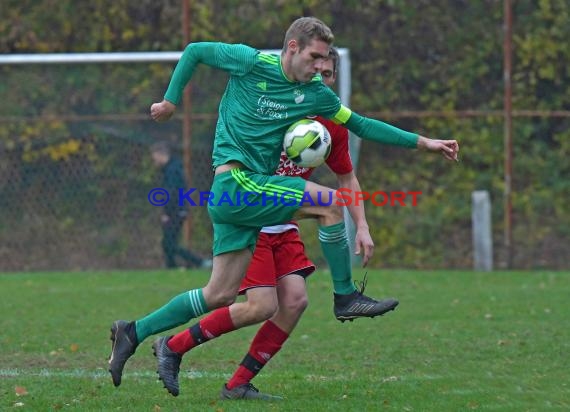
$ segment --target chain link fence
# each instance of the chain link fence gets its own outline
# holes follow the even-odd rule
[[[115,269],[126,268],[157,268],[162,266],[160,210],[150,204],[147,198],[149,191],[160,184],[158,172],[151,162],[149,146],[158,139],[170,142],[178,156],[183,157],[182,118],[180,111],[171,122],[156,124],[147,115],[150,103],[162,99],[174,62],[144,64],[117,64],[0,66],[1,88],[18,89],[17,100],[0,100],[0,271]],[[444,136],[458,136],[465,150],[456,177],[442,184],[441,176],[452,173],[439,159],[364,142],[361,149],[358,173],[363,190],[418,190],[422,193],[418,207],[367,208],[368,218],[377,247],[375,265],[382,267],[471,267],[470,195],[473,190],[490,189],[493,199],[494,243],[499,268],[502,257],[502,121],[500,117],[483,115],[459,118],[441,118],[433,113],[427,117],[385,118],[408,130],[434,129]],[[568,188],[567,178],[562,177],[564,166],[556,165],[565,151],[553,153],[563,142],[552,141],[539,149],[529,149],[534,134],[546,129],[568,130],[566,118],[540,118],[519,120],[515,135],[529,136],[517,142],[515,172],[515,268],[568,267],[569,225],[564,193]],[[212,179],[211,153],[218,101],[226,82],[225,74],[212,70],[198,70],[192,83],[192,138],[189,149],[188,187],[201,191],[208,190]],[[212,240],[211,224],[205,207],[192,207],[184,243],[200,255],[209,257]],[[312,223],[303,223],[302,228],[310,256],[318,263],[323,263]],[[321,182],[334,185],[334,179],[322,169],[316,176]],[[421,161],[421,173],[407,173],[408,166]],[[477,131],[482,124],[491,125],[494,132],[482,135]]]

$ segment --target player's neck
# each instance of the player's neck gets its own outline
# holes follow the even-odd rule
[[[285,53],[283,53],[282,52],[280,61],[281,69],[283,75],[288,81],[293,82],[297,82],[297,81],[294,76],[291,69],[291,64],[289,56]]]

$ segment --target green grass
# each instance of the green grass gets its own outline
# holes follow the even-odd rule
[[[0,275],[0,410],[157,411],[209,410],[216,411],[378,411],[539,411],[570,410],[570,272],[498,272],[486,274],[454,271],[427,272],[405,271],[369,271],[368,293],[373,296],[397,295],[401,303],[397,310],[381,318],[359,320],[342,324],[333,319],[329,275],[316,273],[308,282],[310,304],[304,317],[282,351],[253,382],[261,389],[287,397],[285,401],[273,403],[217,401],[220,388],[241,360],[256,329],[251,327],[219,338],[192,351],[182,363],[181,394],[176,398],[169,396],[155,377],[155,361],[151,348],[152,338],[142,344],[127,365],[121,388],[114,388],[106,369],[110,346],[109,329],[112,319],[141,317],[183,290],[204,285],[208,274],[201,272],[147,272],[85,273],[33,273]],[[17,397],[15,387],[25,388],[27,394]]]

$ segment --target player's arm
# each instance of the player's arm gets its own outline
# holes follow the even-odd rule
[[[171,117],[180,101],[185,87],[190,80],[198,64],[202,63],[212,67],[228,71],[232,74],[242,74],[250,70],[254,63],[258,52],[250,47],[243,45],[236,45],[214,42],[199,42],[195,43],[190,43],[185,49],[173,73],[168,87],[162,102],[152,104],[150,111],[151,117],[157,121],[166,121]]]
[[[416,148],[434,152],[440,152],[446,159],[457,161],[459,147],[456,140],[447,140],[431,139],[414,133],[408,132],[378,120],[367,118],[351,112],[345,126],[364,139],[376,142],[399,146],[409,148]]]
[[[365,140],[408,148],[416,148],[434,152],[440,152],[446,159],[457,161],[459,147],[456,140],[447,140],[431,139],[414,133],[408,132],[381,121],[365,117],[353,112],[345,106],[342,106],[335,116],[335,120],[345,124],[347,128]]]
[[[365,215],[364,200],[358,200],[357,202],[356,194],[361,192],[361,188],[354,171],[344,174],[337,174],[338,183],[340,188],[347,189],[353,198],[349,204],[347,204],[347,208],[355,224],[356,229],[355,244],[355,253],[362,256],[362,262],[363,266],[366,266],[373,253],[374,244],[369,231],[369,227]]]

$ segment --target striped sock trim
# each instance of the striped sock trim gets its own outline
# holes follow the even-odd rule
[[[339,223],[327,226],[320,226],[318,229],[318,237],[319,241],[326,243],[332,243],[344,241],[348,241],[344,222],[339,222]]]
[[[196,289],[188,291],[189,303],[193,312],[194,312],[194,317],[197,317],[207,312],[206,305],[203,296],[202,289]]]
[[[346,232],[326,233],[319,231],[318,235],[319,241],[327,243],[333,243],[345,240],[347,240]]]
[[[318,235],[319,241],[327,243],[332,243],[342,241],[347,241],[347,236],[344,224],[342,223],[337,225],[324,227],[320,227],[318,231]]]

